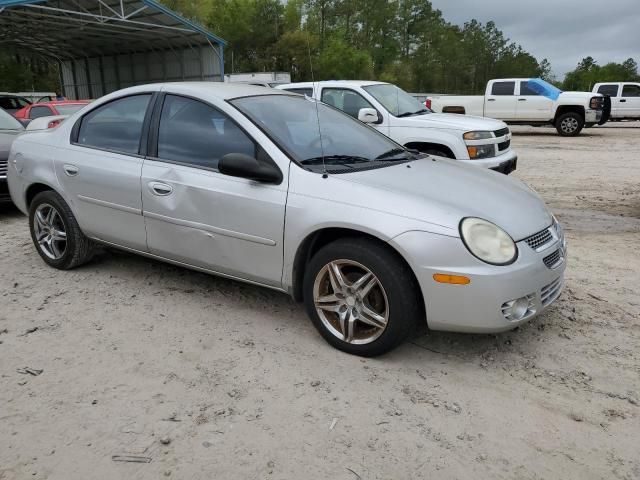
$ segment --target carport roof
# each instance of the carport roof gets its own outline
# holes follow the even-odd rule
[[[12,49],[17,52],[27,54],[37,54],[59,60],[95,57],[170,49],[174,50],[216,44],[223,47],[226,42],[203,27],[182,17],[163,5],[153,0],[0,0],[0,49]]]

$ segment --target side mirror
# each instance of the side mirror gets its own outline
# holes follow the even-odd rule
[[[358,120],[364,123],[371,124],[377,124],[382,123],[382,119],[379,113],[373,108],[361,108],[358,113]]]
[[[259,182],[279,184],[282,180],[282,174],[276,166],[266,161],[261,161],[249,155],[241,153],[229,153],[220,158],[218,164],[218,170],[223,174],[231,176],[245,178]]]

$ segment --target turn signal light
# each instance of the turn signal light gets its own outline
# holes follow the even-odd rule
[[[469,278],[465,276],[454,275],[444,274],[434,274],[433,277],[436,282],[440,283],[444,283],[458,285],[466,285],[471,282]]]
[[[478,148],[475,146],[467,146],[468,154],[469,152],[469,157],[473,159],[474,158],[478,156]]]

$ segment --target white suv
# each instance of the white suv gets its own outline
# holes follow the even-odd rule
[[[516,169],[517,156],[510,146],[511,132],[505,123],[497,120],[453,114],[437,114],[432,112],[406,92],[393,84],[371,81],[322,81],[279,85],[275,88],[306,95],[322,101],[368,124],[404,146],[434,155],[456,159],[469,164],[491,169],[507,174]]]

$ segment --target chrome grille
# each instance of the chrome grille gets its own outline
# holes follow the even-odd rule
[[[534,250],[536,250],[554,240],[552,233],[549,228],[546,229],[535,234],[525,239],[526,243]]]
[[[502,151],[507,150],[510,146],[510,140],[507,140],[507,141],[499,143],[498,146],[499,150]]]
[[[561,248],[557,250],[543,259],[544,264],[550,269],[555,268],[562,260]]]
[[[562,287],[562,278],[559,278],[542,288],[541,293],[541,302],[544,307],[548,305],[557,299],[560,294]]]
[[[510,132],[509,127],[505,128],[494,131],[495,138],[502,137],[509,134]]]
[[[8,164],[7,160],[0,160],[0,177],[3,177],[7,175],[7,168]]]

